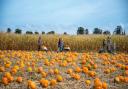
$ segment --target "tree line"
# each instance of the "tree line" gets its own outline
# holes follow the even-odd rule
[[[117,35],[125,35],[126,34],[124,28],[123,30],[122,26],[118,25],[120,26],[117,26],[114,30],[112,34]],[[102,29],[98,28],[94,28],[93,33],[94,34],[98,34],[111,35],[111,32],[108,30],[103,31]],[[77,35],[84,35],[84,34],[88,35],[89,34],[89,30],[86,28],[82,27],[78,27],[77,31]],[[42,30],[41,34],[55,34],[55,31],[50,31],[46,33],[43,31]],[[38,34],[40,33],[36,31],[34,32],[30,31],[26,31],[26,34]],[[16,30],[15,28],[15,33],[17,34],[21,34],[22,32],[22,30],[17,28]],[[11,28],[7,28],[7,33],[11,33],[12,31],[12,29]],[[65,35],[67,35],[67,32],[62,33]]]

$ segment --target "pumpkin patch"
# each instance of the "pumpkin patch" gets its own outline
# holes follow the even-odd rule
[[[0,84],[2,89],[6,89],[5,87],[15,88],[15,85],[20,86],[21,89],[37,89],[44,88],[53,89],[60,88],[58,89],[65,88],[72,89],[76,87],[79,89],[84,89],[88,88],[97,89],[114,89],[112,88],[118,89],[122,89],[128,85],[128,54],[122,53],[113,55],[106,53],[101,54],[93,52],[82,53],[72,52],[63,52],[59,53],[51,52],[44,52],[38,51],[40,52],[34,51],[1,51],[0,49]]]

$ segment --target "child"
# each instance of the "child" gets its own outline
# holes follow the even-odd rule
[[[64,44],[62,38],[59,38],[58,45],[58,51],[61,52],[62,52],[64,48]]]

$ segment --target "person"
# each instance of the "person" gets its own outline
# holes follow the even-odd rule
[[[99,51],[99,53],[103,53],[106,52],[107,47],[107,43],[105,38],[104,40],[103,38],[102,47]]]
[[[58,45],[58,51],[61,52],[62,52],[64,48],[64,44],[62,38],[59,38]]]
[[[107,43],[105,38],[103,41],[102,47],[103,45],[103,51],[106,52],[107,47]]]
[[[110,37],[108,37],[107,40],[107,52],[112,53],[112,42]]]
[[[39,36],[38,41],[38,51],[40,51],[42,46],[42,41],[41,36]]]

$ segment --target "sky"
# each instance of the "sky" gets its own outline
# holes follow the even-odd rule
[[[26,30],[32,31],[36,31],[40,32],[43,31],[47,32],[53,30],[56,32],[62,34],[60,33],[66,32],[70,34],[76,34],[77,28],[80,26],[82,26],[89,29],[90,33],[92,32],[95,27],[102,28],[100,29],[106,30],[110,30],[111,32],[115,29],[117,25],[121,25],[128,33],[128,0],[0,0],[0,31],[7,31],[5,30],[9,27],[14,30],[14,29],[19,28],[23,30],[23,32],[28,31]]]

